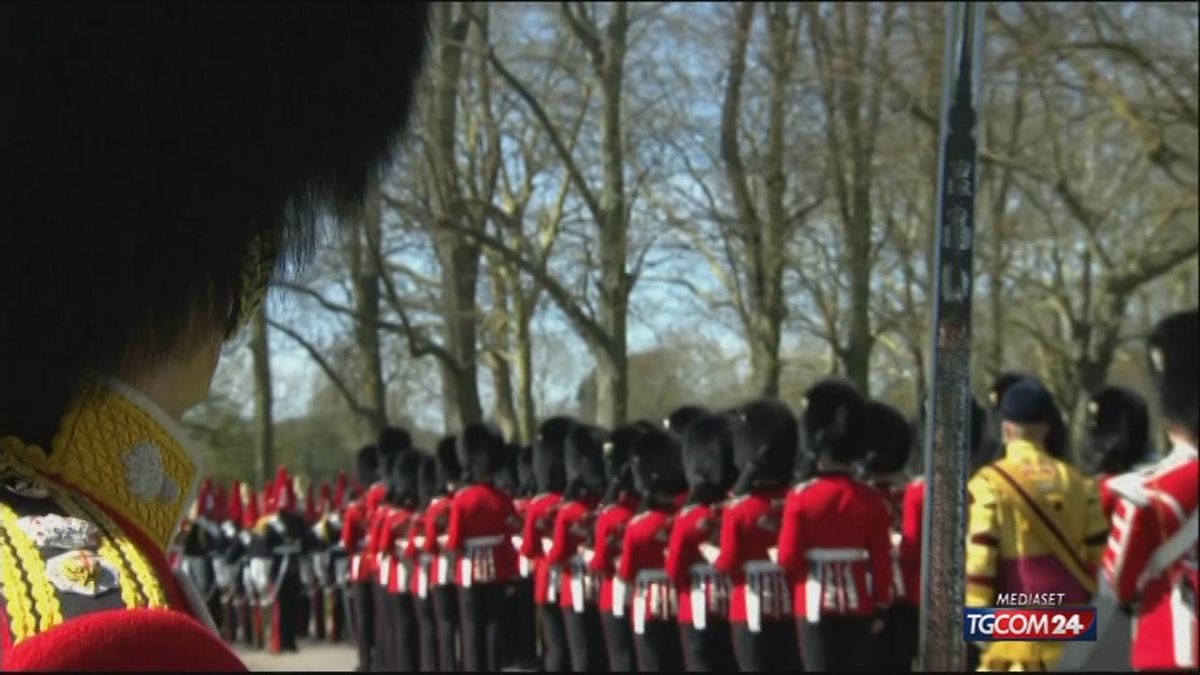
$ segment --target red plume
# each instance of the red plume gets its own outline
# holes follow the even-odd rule
[[[274,493],[274,510],[287,511],[295,510],[297,506],[297,497],[291,480],[285,467],[280,466],[277,472]]]
[[[260,496],[246,485],[246,500],[244,504],[243,527],[248,528],[254,527],[259,519],[261,510],[259,507]]]
[[[344,508],[346,500],[347,478],[344,471],[339,471],[335,483],[334,493],[331,506],[334,510],[339,512]]]
[[[200,487],[197,496],[197,515],[200,517],[209,517],[213,509],[213,491],[211,478],[205,478]]]
[[[212,519],[217,522],[223,522],[226,520],[227,506],[227,501],[228,497],[224,485],[218,482],[214,488],[214,502],[213,511],[211,515]]]

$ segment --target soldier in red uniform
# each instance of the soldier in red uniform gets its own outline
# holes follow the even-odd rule
[[[872,635],[879,632],[893,595],[893,574],[890,533],[892,519],[881,493],[854,477],[855,465],[865,458],[863,430],[867,424],[889,423],[888,416],[870,418],[865,415],[865,403],[855,387],[847,381],[829,378],[806,391],[801,437],[805,451],[816,458],[816,476],[793,489],[787,496],[777,558],[793,584],[796,625],[806,668],[815,671],[866,671],[872,669]]]
[[[565,461],[567,483],[563,502],[558,511],[546,560],[558,573],[560,606],[564,623],[571,665],[574,672],[608,671],[608,665],[597,603],[599,588],[599,577],[586,566],[593,554],[592,541],[595,511],[605,491],[605,477],[602,448],[607,436],[603,429],[582,423],[574,426],[567,439]]]
[[[440,671],[457,672],[460,662],[458,645],[459,637],[459,613],[458,594],[455,578],[456,561],[452,552],[439,547],[439,538],[445,535],[449,525],[452,499],[462,478],[462,469],[458,459],[456,437],[452,435],[443,438],[438,444],[436,451],[437,485],[425,512],[425,552],[432,557],[430,564],[430,580],[432,601],[437,627],[438,653],[438,664]]]
[[[874,641],[875,650],[874,663],[885,672],[911,672],[916,657],[919,635],[917,601],[911,597],[902,562],[903,520],[903,506],[909,480],[905,469],[915,443],[912,425],[899,411],[879,401],[868,401],[864,411],[864,445],[866,456],[864,467],[867,481],[882,495],[890,517],[890,529],[893,600],[883,619],[883,627]]]
[[[464,672],[498,671],[503,655],[501,623],[506,620],[504,591],[517,572],[516,554],[509,539],[519,527],[511,497],[496,488],[493,481],[506,453],[505,441],[497,428],[485,423],[473,423],[466,426],[458,437],[458,456],[465,473],[467,485],[456,493],[452,503],[449,527],[444,548],[458,556],[456,580],[460,590],[460,597]]]
[[[719,534],[720,506],[727,497],[736,477],[733,461],[733,442],[731,420],[728,414],[714,414],[695,419],[688,427],[683,446],[683,464],[689,487],[687,502],[673,522],[664,569],[676,587],[685,668],[690,672],[736,672],[738,668],[733,652],[728,613],[730,586],[728,577],[717,572],[701,555],[700,544],[709,542]]]
[[[375,609],[372,579],[373,567],[369,551],[370,524],[375,510],[387,489],[379,481],[377,451],[373,444],[359,449],[355,459],[356,480],[362,485],[371,486],[364,494],[348,503],[343,516],[342,545],[350,564],[348,579],[353,613],[352,623],[359,659],[357,670],[365,672],[373,670],[375,642]]]
[[[534,598],[542,627],[542,654],[544,671],[563,672],[569,668],[565,631],[558,602],[557,579],[545,557],[565,485],[565,444],[567,435],[575,422],[571,417],[559,416],[545,420],[540,426],[533,447],[533,469],[537,482],[539,494],[530,501],[523,525],[518,553],[530,561],[533,569],[534,587]]]
[[[1200,372],[1196,349],[1200,336],[1200,313],[1194,310],[1164,318],[1155,328],[1148,342],[1149,363],[1172,450],[1159,463],[1127,480],[1111,482],[1119,497],[1113,513],[1112,529],[1104,559],[1104,575],[1127,611],[1133,615],[1132,665],[1139,670],[1196,670],[1197,664],[1198,524],[1198,473],[1197,440],[1200,436]]]
[[[379,580],[388,609],[378,629],[384,658],[380,665],[386,669],[404,672],[416,672],[419,667],[419,636],[412,587],[415,575],[415,569],[406,553],[408,549],[408,534],[416,514],[418,499],[418,473],[425,456],[418,450],[406,447],[393,461],[388,506],[381,522],[376,549],[379,555]]]
[[[536,670],[540,668],[537,656],[537,621],[531,563],[528,558],[518,554],[518,575],[513,581],[513,595],[517,617],[512,623],[509,637],[513,645],[514,666],[523,670]],[[532,446],[524,445],[511,448],[516,456],[517,487],[514,497],[514,507],[521,522],[526,523],[530,501],[537,495],[537,483],[532,466]],[[521,547],[521,538],[519,534],[512,537],[514,548],[519,551]]]
[[[641,511],[626,525],[621,550],[621,558],[617,566],[617,577],[633,591],[630,605],[635,647],[639,671],[646,672],[660,671],[673,672],[682,670],[683,665],[674,588],[665,570],[665,554],[673,518],[686,499],[687,483],[683,473],[680,443],[674,435],[662,429],[647,429],[631,446],[631,462],[634,485],[641,497]]]
[[[616,428],[604,447],[607,488],[595,525],[594,540],[594,554],[588,566],[601,577],[598,607],[601,616],[609,665],[613,672],[636,672],[637,666],[632,640],[632,627],[629,621],[629,597],[627,586],[616,574],[625,528],[640,506],[640,500],[633,483],[632,468],[629,459],[632,446],[642,434],[656,428],[650,422],[641,421]]]
[[[418,503],[409,524],[403,555],[411,570],[409,582],[417,633],[417,665],[421,672],[438,672],[438,650],[437,627],[430,590],[432,555],[427,552],[426,539],[428,528],[429,506],[441,490],[436,459],[422,452],[417,454],[418,460],[416,475]]]
[[[1150,447],[1150,420],[1146,401],[1134,391],[1120,387],[1105,387],[1089,397],[1087,405],[1086,432],[1084,451],[1085,461],[1097,480],[1102,509],[1107,519],[1111,519],[1118,496],[1109,487],[1109,480],[1148,463],[1152,454]]]
[[[710,560],[717,571],[730,577],[732,588],[729,611],[736,657],[742,671],[787,671],[798,669],[800,662],[791,604],[791,592],[781,567],[771,559],[769,551],[778,543],[783,505],[796,458],[799,432],[795,417],[785,405],[775,400],[760,399],[736,408],[734,430],[735,448],[734,461],[740,473],[729,501],[722,512],[719,553]]]

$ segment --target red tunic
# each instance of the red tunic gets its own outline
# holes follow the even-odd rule
[[[442,586],[454,583],[454,557],[451,551],[443,551],[438,543],[438,535],[443,534],[448,527],[452,502],[452,498],[448,496],[441,496],[432,500],[426,510],[424,521],[425,532],[424,551],[432,556],[429,573],[432,586]]]
[[[361,582],[370,579],[370,566],[364,564],[367,545],[369,521],[366,515],[366,504],[361,500],[354,500],[347,505],[343,517],[343,529],[341,535],[341,543],[351,561],[350,580],[354,582]]]
[[[606,506],[598,515],[595,528],[594,556],[589,564],[590,568],[602,576],[599,600],[599,608],[601,612],[623,616],[626,602],[622,602],[619,610],[614,611],[614,595],[613,582],[616,569],[616,564],[620,557],[620,543],[623,539],[625,527],[632,518],[638,504],[637,497],[627,496],[616,503]],[[615,540],[616,546],[611,545]]]
[[[558,601],[550,593],[551,566],[545,561],[545,552],[541,539],[551,533],[555,518],[555,513],[562,499],[562,495],[558,493],[544,493],[535,497],[530,501],[524,522],[520,554],[533,562],[534,568],[534,602],[539,606]]]
[[[594,577],[589,574],[580,574],[584,566],[578,550],[585,542],[574,530],[585,526],[597,504],[597,499],[568,501],[562,504],[557,513],[550,550],[546,553],[546,560],[549,565],[558,569],[559,581],[558,590],[561,604],[565,607],[573,607],[577,611],[583,611],[583,603],[596,600],[597,590],[594,584]],[[577,599],[575,591],[582,591],[583,597]]]
[[[731,622],[748,625],[752,632],[760,630],[759,621],[764,618],[782,618],[791,616],[791,597],[782,570],[769,559],[768,550],[777,544],[779,533],[778,528],[786,489],[782,487],[756,491],[731,501],[723,512],[720,540],[720,553],[714,564],[717,571],[730,577],[732,585],[729,614]]]
[[[903,509],[907,491],[907,484],[894,484],[882,481],[871,484],[883,499],[888,511],[889,522],[890,552],[892,575],[893,602],[900,602],[913,603],[908,597],[909,589],[902,562],[903,520]]]
[[[426,514],[421,511],[416,511],[410,516],[404,538],[404,548],[401,553],[404,560],[410,569],[409,580],[409,591],[422,599],[427,598],[429,585],[430,557],[425,551]]]
[[[1114,511],[1120,496],[1111,489],[1109,482],[1114,476],[1101,474],[1096,476],[1096,480],[1100,498],[1102,511],[1106,519],[1111,522]]]
[[[510,540],[514,529],[511,524],[516,517],[511,497],[491,484],[477,484],[461,488],[452,500],[446,550],[460,554],[456,572],[456,583],[461,587],[469,587],[474,584],[500,583],[509,581],[517,575],[516,555]]]
[[[1197,667],[1197,625],[1196,598],[1199,593],[1197,528],[1199,467],[1196,448],[1177,444],[1170,454],[1150,469],[1121,477],[1120,485],[1114,480],[1113,489],[1120,493],[1114,513],[1108,547],[1104,555],[1104,574],[1122,604],[1137,602],[1134,623],[1131,662],[1137,670],[1193,669]]]
[[[914,606],[921,606],[921,563],[922,551],[923,507],[925,495],[925,480],[919,476],[907,484],[905,491],[903,505],[900,550],[901,569],[906,592],[905,599]]]
[[[623,582],[634,587],[631,605],[634,633],[642,634],[645,620],[671,620],[677,615],[675,590],[665,571],[666,550],[676,509],[656,509],[646,510],[632,518],[626,527],[622,544],[622,554],[617,569],[617,577]]]
[[[837,616],[871,616],[877,610],[890,606],[893,595],[893,574],[890,537],[891,517],[884,499],[875,488],[846,474],[826,474],[806,482],[792,490],[787,496],[779,540],[778,561],[794,586],[794,614],[812,623],[818,623],[822,615]]]
[[[407,534],[412,516],[412,512],[406,509],[392,507],[383,519],[379,549],[381,560],[379,571],[381,584],[386,586],[388,592],[392,594],[407,593],[409,589],[409,582],[411,567],[402,555],[407,546]]]
[[[707,627],[707,616],[728,617],[729,579],[719,574],[702,557],[699,550],[700,544],[709,540],[711,533],[719,527],[718,512],[706,503],[686,506],[675,518],[669,539],[665,564],[665,571],[675,586],[678,599],[678,620],[680,624],[690,624],[699,630]]]

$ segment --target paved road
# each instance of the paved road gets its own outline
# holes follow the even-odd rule
[[[283,671],[324,671],[345,672],[352,671],[357,663],[357,657],[353,648],[350,644],[333,645],[329,643],[301,640],[299,653],[271,654],[261,650],[247,649],[239,646],[236,651],[251,671],[258,672]]]

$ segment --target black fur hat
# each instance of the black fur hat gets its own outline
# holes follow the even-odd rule
[[[610,435],[603,428],[580,422],[574,426],[568,435],[565,451],[565,467],[567,486],[564,496],[569,499],[574,499],[587,494],[599,496],[604,493],[606,485],[606,475],[604,459],[604,445]]]
[[[687,490],[687,483],[682,464],[682,448],[678,437],[662,429],[647,429],[631,446],[631,461],[633,480],[635,489],[646,498],[677,495]]]
[[[380,479],[379,463],[376,446],[372,444],[368,444],[359,449],[355,458],[355,475],[359,483],[364,486],[368,486]]]
[[[709,409],[696,405],[686,405],[673,410],[663,421],[663,425],[665,429],[677,435],[681,438],[685,436],[688,428],[692,422],[701,417],[710,413]]]
[[[682,460],[686,478],[694,499],[707,502],[715,500],[728,493],[737,477],[737,471],[733,462],[734,444],[733,420],[730,414],[708,414],[692,421],[684,438]]]
[[[507,447],[501,431],[493,424],[485,422],[474,422],[467,425],[457,437],[457,455],[464,472],[464,480],[472,482],[491,481],[503,462]]]
[[[633,445],[641,435],[656,428],[651,422],[642,420],[617,427],[603,445],[605,468],[608,486],[603,502],[611,503],[617,500],[621,494],[634,492],[633,480],[630,463],[631,451]]]
[[[376,446],[380,457],[381,472],[385,473],[390,472],[391,468],[402,453],[408,451],[412,446],[411,436],[406,430],[386,425],[379,433]]]
[[[815,458],[826,457],[836,462],[848,464],[864,459],[863,430],[866,402],[856,386],[848,380],[837,378],[827,378],[809,388],[804,397],[803,410],[803,431],[801,435],[806,453]]]
[[[868,473],[876,475],[886,475],[895,473],[903,469],[906,465],[913,447],[913,430],[907,419],[896,409],[882,402],[872,400],[867,402],[864,411],[864,430],[865,468]]]
[[[495,486],[502,491],[511,496],[517,496],[520,490],[518,474],[518,463],[522,446],[510,443],[505,446],[505,452],[501,464],[494,477]]]
[[[391,473],[390,490],[394,493],[392,503],[411,509],[417,505],[419,498],[419,473],[422,463],[431,458],[425,451],[414,450],[401,452],[393,464]]]
[[[1200,433],[1200,396],[1198,392],[1200,375],[1197,353],[1198,329],[1200,322],[1200,312],[1194,309],[1169,316],[1156,325],[1148,341],[1148,364],[1157,392],[1162,413],[1168,423],[1179,425],[1192,434],[1193,442]]]
[[[520,446],[519,452],[517,468],[519,491],[522,496],[532,496],[538,493],[538,483],[533,470],[533,447],[529,445]]]
[[[436,449],[436,459],[441,480],[446,483],[459,483],[462,479],[463,469],[459,459],[457,447],[457,437],[453,435],[446,435],[438,443]]]
[[[557,416],[545,420],[540,426],[533,447],[533,469],[539,492],[561,493],[566,488],[565,459],[565,448],[567,438],[576,421],[569,416]]]
[[[433,499],[445,493],[445,482],[440,478],[437,459],[422,452],[417,454],[421,457],[417,469],[417,484],[419,504],[422,508],[426,507]]]
[[[1085,454],[1089,468],[1097,473],[1116,474],[1128,472],[1138,463],[1146,458],[1150,440],[1150,419],[1146,401],[1136,392],[1120,387],[1105,387],[1091,396],[1087,404]]]
[[[784,403],[775,399],[761,398],[742,405],[734,410],[734,463],[739,472],[739,491],[747,489],[756,484],[776,483],[785,484],[791,480],[798,448],[798,427],[796,417]]]

